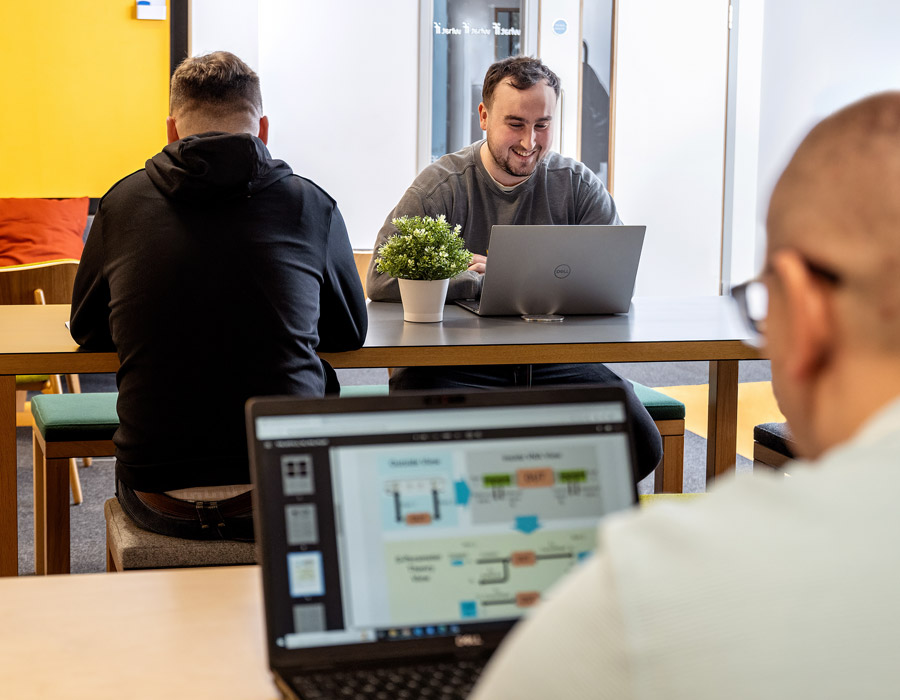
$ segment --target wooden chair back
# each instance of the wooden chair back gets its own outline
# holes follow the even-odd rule
[[[362,251],[354,250],[353,253],[358,273],[363,287],[364,293],[366,293],[366,281],[367,273],[373,253],[372,251]]]
[[[54,261],[6,267],[0,267],[0,304],[9,305],[34,304],[60,304],[71,303],[75,277],[78,266],[78,260],[58,260]]]

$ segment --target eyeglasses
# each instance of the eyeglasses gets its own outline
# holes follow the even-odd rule
[[[758,279],[753,279],[731,288],[731,295],[737,306],[744,324],[751,336],[744,342],[752,347],[761,348],[764,342],[765,324],[768,312],[768,291],[766,285]]]
[[[766,322],[768,314],[769,297],[767,287],[758,277],[731,288],[731,295],[737,305],[743,322],[750,335],[748,339],[744,341],[747,345],[758,348],[763,347]],[[842,279],[839,274],[804,257],[804,262],[810,273],[829,285],[836,286],[842,284]]]

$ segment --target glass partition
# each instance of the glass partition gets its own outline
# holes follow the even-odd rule
[[[433,0],[432,41],[431,162],[443,155],[457,150],[482,138],[477,108],[481,100],[482,81],[487,68],[494,62],[508,56],[521,54],[522,48],[522,2],[505,1],[502,7],[487,0]]]
[[[593,0],[583,4],[582,25],[582,61],[580,159],[608,185],[608,178],[610,130],[610,92],[611,76],[613,0]]]
[[[491,63],[509,56],[524,54],[541,56],[562,79],[566,105],[580,106],[577,120],[563,117],[565,105],[561,104],[559,126],[564,133],[558,133],[553,147],[562,150],[563,143],[580,145],[565,151],[581,160],[607,184],[609,176],[612,55],[612,42],[615,0],[593,0],[581,4],[542,2],[533,0],[420,0],[420,84],[418,163],[421,168],[445,154],[454,152],[482,138],[478,113],[484,74]]]

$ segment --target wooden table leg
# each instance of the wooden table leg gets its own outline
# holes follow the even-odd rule
[[[55,459],[45,459],[44,482],[45,495],[43,513],[44,518],[43,531],[46,574],[70,573],[70,515],[69,492],[69,458],[57,458]]]
[[[15,384],[15,375],[1,375],[0,380],[0,576],[16,576],[18,572],[17,505],[17,478]]]
[[[33,431],[33,491],[34,525],[34,557],[35,575],[46,575],[46,488],[45,481],[46,477],[45,466],[44,449],[39,440],[37,431]]]
[[[739,361],[735,360],[709,361],[709,393],[708,416],[707,467],[706,479],[708,488],[716,478],[734,469],[736,458],[738,371]]]

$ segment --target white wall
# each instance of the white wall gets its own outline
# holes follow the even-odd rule
[[[416,174],[417,65],[418,7],[416,0],[380,0],[376,3],[362,3],[352,0],[321,2],[289,0],[259,0],[260,74],[271,124],[270,149],[275,156],[284,159],[299,173],[315,181],[337,200],[345,219],[354,248],[372,248],[378,229]]]
[[[562,154],[574,158],[578,153],[580,100],[579,96],[581,56],[580,5],[579,0],[554,0],[554,2],[542,2],[539,19],[540,26],[538,44],[538,52],[543,61],[552,68],[559,78],[562,86],[553,148]],[[558,22],[565,22],[565,31],[561,34],[554,30],[554,25]]]
[[[737,55],[737,75],[732,77],[736,82],[736,92],[734,140],[733,190],[731,201],[731,257],[725,262],[729,286],[734,286],[756,275],[759,263],[756,254],[756,239],[758,224],[758,158],[764,9],[766,0],[740,0],[737,21],[738,40]]]
[[[727,55],[727,3],[723,0],[660,0],[624,1],[619,2],[614,179],[615,197],[623,222],[648,225],[636,290],[636,294],[673,296],[714,295],[718,293],[721,246]]]
[[[240,57],[258,73],[259,67],[258,40],[258,0],[190,0],[190,23],[189,54],[196,55],[221,50],[229,51]]]
[[[354,248],[371,249],[378,229],[415,176],[418,90],[418,0],[381,0],[368,4],[355,0],[192,0],[191,54],[220,49],[232,51],[248,62],[260,75],[265,110],[270,119],[269,148],[274,157],[287,161],[297,173],[313,180],[335,198],[344,216]]]
[[[849,3],[839,0],[767,0],[765,10],[760,108],[757,213],[759,224],[757,230],[757,266],[762,263],[765,243],[764,216],[771,190],[790,156],[811,126],[835,110],[869,94],[900,87],[900,4],[894,0],[859,0]]]

